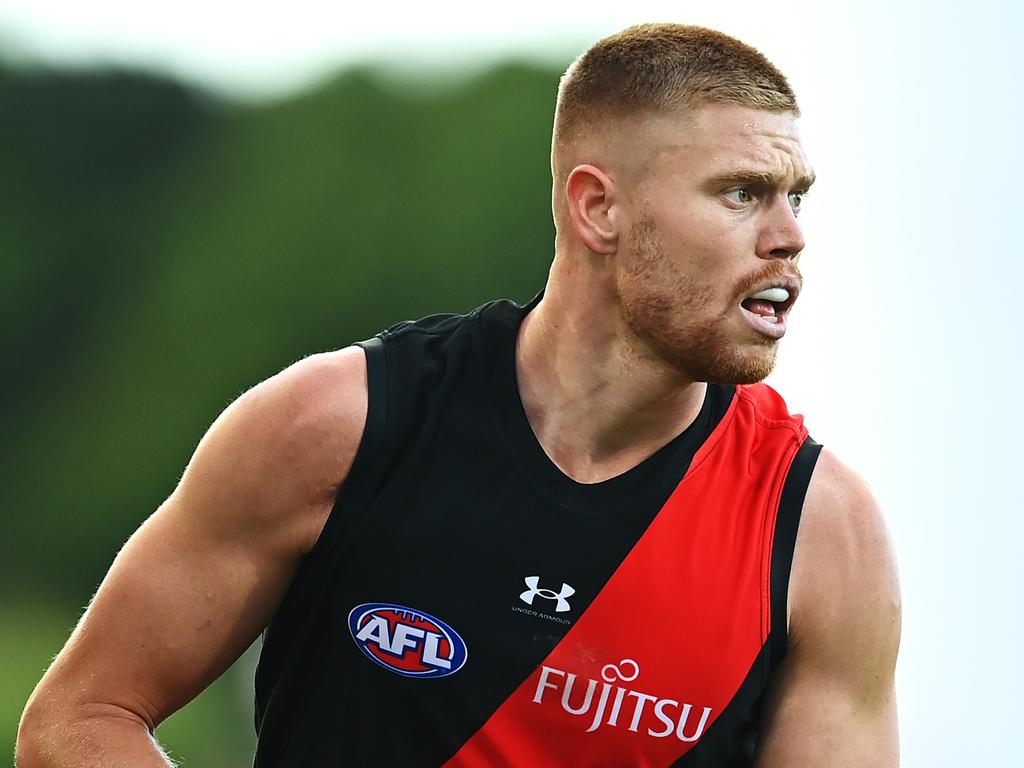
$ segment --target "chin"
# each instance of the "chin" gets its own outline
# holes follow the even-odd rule
[[[685,324],[672,323],[679,313],[676,308],[670,312],[667,304],[636,301],[623,303],[625,319],[631,331],[642,340],[654,355],[669,364],[690,381],[723,384],[752,384],[764,380],[775,368],[778,340],[762,335],[752,336],[749,328],[736,329],[728,318],[696,318]]]
[[[745,385],[759,383],[769,376],[774,368],[774,363],[758,367],[738,367],[730,370],[710,371],[708,376],[703,380],[709,383],[739,385]]]
[[[761,382],[774,370],[776,359],[776,344],[750,352],[741,352],[733,348],[713,350],[706,349],[698,351],[690,350],[690,354],[678,360],[679,367],[693,380],[717,384],[743,385]]]

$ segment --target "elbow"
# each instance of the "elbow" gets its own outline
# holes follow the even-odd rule
[[[54,768],[66,766],[74,750],[69,751],[68,744],[75,730],[74,718],[65,687],[53,683],[49,676],[44,676],[28,700],[19,721],[15,747],[15,764],[17,768]]]
[[[47,716],[46,708],[34,694],[26,706],[19,722],[15,747],[15,765],[19,768],[43,768],[55,764],[51,761],[53,741],[52,735],[55,727],[52,717]]]
[[[67,689],[60,686],[47,689],[45,677],[27,704],[20,720],[15,749],[15,765],[19,768],[69,768],[73,766],[121,765],[166,767],[173,765],[164,755],[155,739],[152,726],[141,716],[115,704],[76,702],[63,694]]]

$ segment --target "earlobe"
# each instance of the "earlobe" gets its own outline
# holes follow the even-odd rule
[[[587,248],[597,254],[613,254],[617,248],[618,232],[615,223],[615,182],[605,173],[593,165],[581,165],[573,169],[566,181],[566,196],[570,218],[574,232]]]

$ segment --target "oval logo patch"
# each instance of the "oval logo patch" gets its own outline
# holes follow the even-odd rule
[[[442,677],[453,674],[464,665],[468,656],[468,650],[463,640],[454,629],[439,619],[421,611],[390,603],[365,603],[352,609],[348,618],[350,632],[359,649],[374,662],[397,674],[408,677],[431,678]]]

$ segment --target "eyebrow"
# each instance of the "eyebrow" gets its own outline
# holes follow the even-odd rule
[[[708,181],[708,187],[722,187],[736,185],[743,185],[777,187],[782,187],[785,181],[785,176],[766,171],[738,170],[715,176]],[[797,178],[794,185],[794,189],[808,190],[815,181],[814,172]]]

